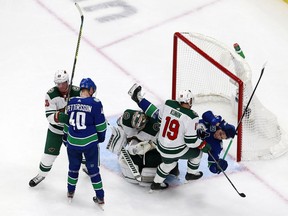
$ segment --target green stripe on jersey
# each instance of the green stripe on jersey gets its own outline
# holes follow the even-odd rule
[[[150,117],[153,117],[154,113],[158,110],[156,106],[152,104],[151,103],[145,111],[145,114]]]
[[[74,146],[83,147],[88,145],[93,142],[98,141],[98,135],[96,134],[94,134],[90,136],[82,138],[79,138],[71,136],[71,135],[68,131],[68,136],[67,140],[70,144]]]
[[[100,124],[96,125],[96,129],[98,132],[102,132],[106,130],[107,129],[107,125],[106,121]]]
[[[180,146],[174,147],[167,147],[163,146],[160,142],[157,142],[158,145],[157,146],[160,152],[164,153],[165,154],[178,154],[182,152],[182,151],[186,149],[187,146],[184,144]]]
[[[193,136],[185,136],[184,139],[185,143],[189,144],[194,143],[198,140],[197,135]]]

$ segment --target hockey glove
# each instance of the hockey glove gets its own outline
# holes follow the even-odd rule
[[[197,137],[202,140],[203,140],[207,137],[209,137],[209,133],[207,131],[206,133],[206,128],[201,127],[199,128],[198,128],[196,132],[197,132]]]
[[[205,153],[208,153],[211,149],[211,148],[210,144],[205,141],[203,141],[198,147],[199,149]]]
[[[209,170],[213,173],[217,174],[221,173],[221,170],[220,169],[215,162],[213,163],[211,163],[209,167]],[[219,159],[218,162],[219,165],[222,169],[224,171],[227,169],[228,165],[227,161],[223,159]]]
[[[69,120],[69,116],[63,112],[59,111],[55,113],[54,118],[55,122],[58,123],[64,123],[68,124]]]

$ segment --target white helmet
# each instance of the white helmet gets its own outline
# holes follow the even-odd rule
[[[55,84],[61,84],[59,83],[69,82],[69,74],[65,71],[67,70],[60,70],[56,71],[56,72],[54,76],[54,80]]]
[[[191,91],[189,90],[181,90],[178,94],[177,102],[178,101],[180,103],[188,103],[191,107],[192,105],[193,95]]]

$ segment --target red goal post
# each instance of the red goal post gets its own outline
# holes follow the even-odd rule
[[[172,93],[172,99],[175,99],[178,92],[185,89],[190,89],[194,95],[193,109],[201,116],[202,112],[209,110],[215,111],[215,114],[220,115],[229,122],[237,126],[240,119],[253,90],[251,79],[252,73],[250,67],[246,61],[234,51],[215,39],[197,33],[181,32],[174,33],[173,56]],[[261,104],[255,94],[246,113],[238,129],[237,134],[232,145],[237,145],[236,152],[236,161],[244,160],[265,159],[274,158],[288,151],[288,141],[286,133],[281,130],[276,117]],[[201,106],[198,111],[198,104],[202,104],[202,111]],[[269,123],[269,126],[263,125]]]

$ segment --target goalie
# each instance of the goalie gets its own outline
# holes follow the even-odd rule
[[[148,185],[152,182],[155,176],[157,167],[162,161],[159,153],[156,149],[155,141],[159,130],[159,123],[154,119],[147,116],[142,112],[137,110],[127,109],[117,121],[117,127],[112,126],[112,133],[107,146],[108,150],[118,155],[118,160],[122,173],[126,180],[132,183],[143,185],[143,186]],[[178,166],[169,173],[177,177],[179,175]]]

